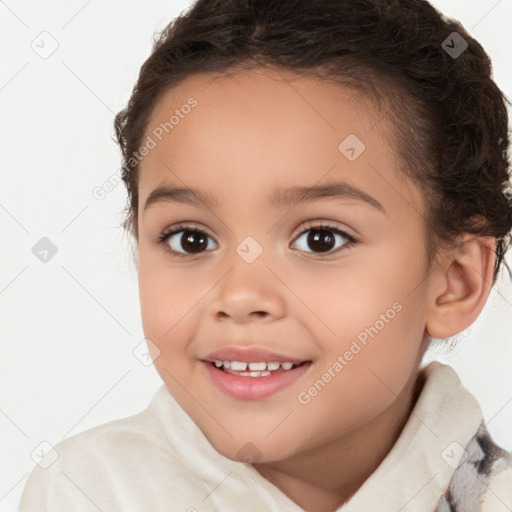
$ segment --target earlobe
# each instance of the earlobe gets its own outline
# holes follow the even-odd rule
[[[426,323],[426,329],[429,335],[435,338],[441,339],[449,337],[459,333],[471,325],[476,319],[484,307],[491,289],[492,285],[495,262],[495,251],[496,239],[492,237],[478,237],[473,235],[465,234],[462,238],[459,246],[447,253],[443,264],[438,267],[433,286],[431,295],[428,299],[430,303]]]

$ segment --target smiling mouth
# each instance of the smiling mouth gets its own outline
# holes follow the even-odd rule
[[[312,360],[302,361],[281,361],[258,362],[224,361],[215,359],[211,361],[202,361],[212,384],[223,393],[237,400],[264,400],[287,388],[310,372],[312,364]]]
[[[302,366],[311,362],[312,361],[306,361],[296,364],[289,362],[253,362],[249,363],[237,361],[226,361],[216,360],[210,364],[221,372],[243,377],[265,377],[274,375],[280,373],[284,373]]]

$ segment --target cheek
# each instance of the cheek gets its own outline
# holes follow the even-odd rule
[[[351,326],[344,332],[341,325],[336,343],[325,343],[322,357],[318,362],[318,369],[301,390],[302,394],[297,397],[298,407],[306,419],[304,423],[304,434],[316,425],[320,428],[326,440],[333,435],[338,435],[341,429],[348,432],[371,420],[395,402],[416,369],[421,357],[419,349],[422,334],[421,327],[415,330],[408,317],[411,312],[404,306],[400,311],[399,307],[382,310],[388,322],[380,319],[366,322],[364,316],[347,320],[347,324]],[[363,327],[354,329],[351,321],[360,323]]]
[[[142,321],[146,337],[150,339],[164,352],[167,345],[186,338],[183,334],[189,315],[193,308],[199,306],[198,302],[202,294],[190,286],[191,279],[186,277],[186,273],[171,269],[162,264],[162,254],[157,257],[140,250],[139,255],[139,264],[138,279]]]
[[[173,278],[176,274],[157,265],[151,265],[149,260],[139,259],[139,290],[142,322],[145,337],[151,341],[153,363],[155,368],[171,393],[184,405],[189,408],[192,406],[183,395],[182,384],[189,380],[192,363],[188,356],[187,352],[193,331],[194,316],[191,311],[200,298],[193,290]]]
[[[355,258],[335,272],[331,271],[329,279],[320,280],[308,279],[310,290],[303,289],[304,294],[316,300],[307,304],[315,311],[319,311],[322,323],[316,321],[315,336],[322,346],[322,354],[316,379],[329,370],[337,376],[333,380],[332,390],[337,389],[336,395],[345,408],[353,411],[356,416],[379,409],[384,403],[390,403],[403,387],[419,362],[425,324],[424,314],[425,305],[422,285],[423,271],[421,258],[412,259],[399,247],[390,245],[386,251],[379,250],[379,254],[367,254],[364,258]],[[325,325],[329,327],[330,333],[326,333]],[[318,287],[323,289],[320,298]],[[318,292],[313,293],[314,286]]]
[[[386,315],[385,320],[393,320],[398,315],[396,310],[408,300],[406,295],[412,288],[412,283],[417,281],[411,276],[405,276],[401,268],[403,263],[392,255],[382,255],[382,250],[376,251],[368,250],[363,253],[352,256],[328,267],[312,269],[297,280],[294,289],[306,307],[302,306],[303,314],[312,317],[309,325],[313,327],[318,338],[337,340],[342,344],[376,323],[382,324],[381,315]]]

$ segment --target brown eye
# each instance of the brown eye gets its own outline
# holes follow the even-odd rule
[[[183,231],[183,230],[175,231],[169,235],[168,243],[173,251],[178,252],[184,252],[188,254],[196,254],[208,249],[208,241],[209,235],[201,231],[188,229]]]
[[[170,230],[164,232],[155,239],[155,243],[159,245],[163,245],[166,251],[172,256],[183,257],[199,255],[208,251],[216,248],[216,243],[210,235],[204,231],[195,227],[186,225],[179,225]],[[308,252],[322,256],[324,255],[328,256],[336,253],[345,247],[347,248],[356,243],[356,239],[344,231],[333,226],[327,225],[308,225],[306,230],[303,230],[295,240],[296,243],[307,234],[305,240],[300,243],[299,249],[304,252]],[[208,239],[214,242],[215,245],[212,247]]]
[[[318,226],[310,226],[300,234],[296,241],[300,240],[305,235],[307,235],[299,246],[299,249],[306,252],[311,252],[320,254],[325,253],[335,253],[344,246],[353,242],[355,239],[345,232],[332,226],[322,225]],[[340,245],[334,250],[337,241]],[[312,251],[307,251],[309,247]]]

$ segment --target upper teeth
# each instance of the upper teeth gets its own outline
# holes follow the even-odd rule
[[[245,371],[249,366],[249,370],[254,371],[277,370],[281,366],[285,370],[290,370],[294,364],[290,362],[253,362],[227,361],[215,360],[215,365],[218,367],[224,366],[226,368],[238,371]]]

